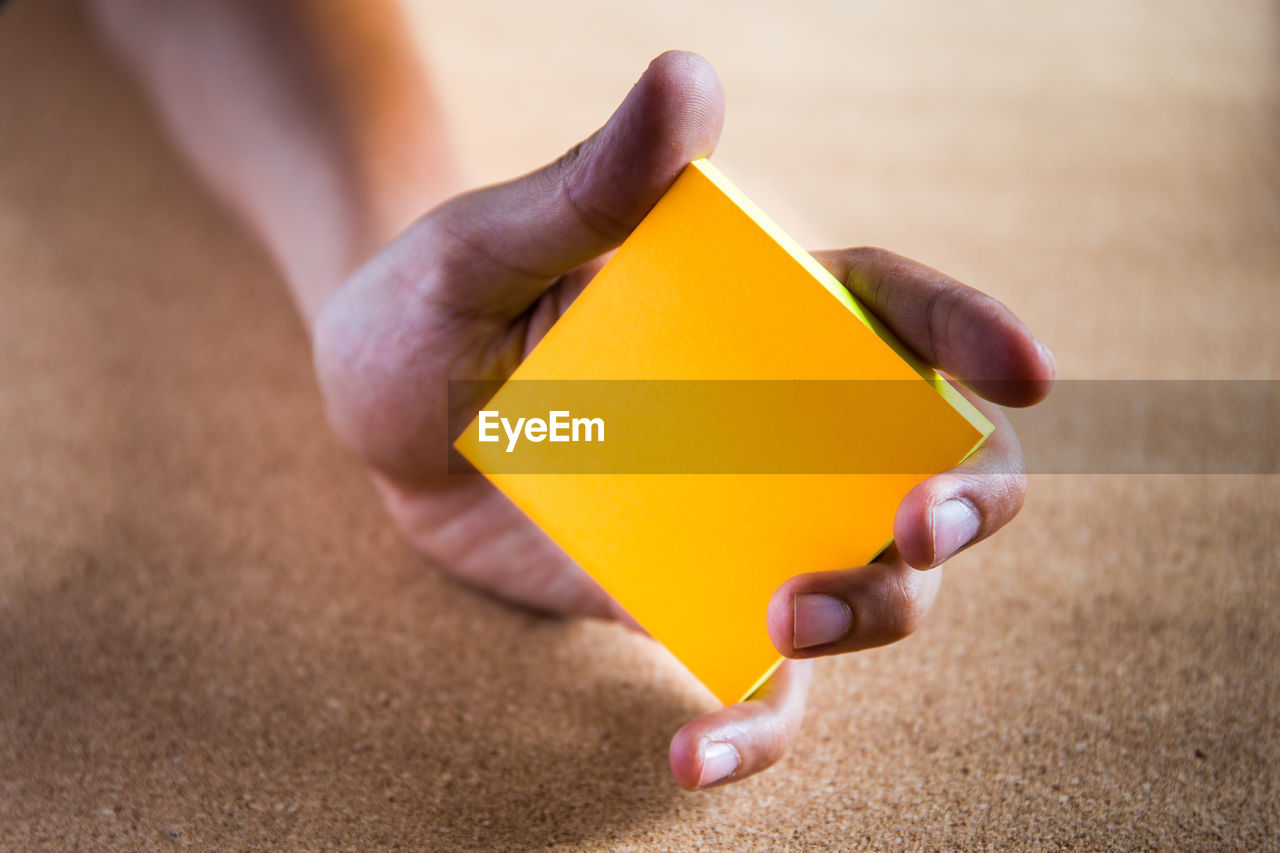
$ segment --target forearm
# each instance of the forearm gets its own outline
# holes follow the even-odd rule
[[[180,151],[213,189],[258,235],[280,265],[308,327],[327,298],[361,262],[419,214],[454,191],[455,172],[426,75],[395,0],[85,0],[108,43],[133,70]]]

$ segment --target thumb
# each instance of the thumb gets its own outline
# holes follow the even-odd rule
[[[655,58],[607,123],[598,131],[551,164],[520,178],[461,196],[440,207],[416,226],[430,230],[429,242],[445,252],[452,273],[438,283],[450,292],[438,294],[447,301],[489,314],[511,317],[525,310],[558,277],[623,242],[691,160],[713,153],[724,117],[723,93],[716,73],[705,59],[690,52],[670,51]]]

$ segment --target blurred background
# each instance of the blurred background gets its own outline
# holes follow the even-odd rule
[[[96,44],[72,2],[14,0],[0,11],[0,789],[0,847],[11,849],[211,848],[612,849],[1088,848],[1274,849],[1280,829],[1279,490],[1275,476],[1034,476],[1024,514],[987,546],[957,558],[924,630],[899,645],[823,663],[801,743],[779,767],[732,788],[686,796],[667,777],[666,741],[703,701],[665,652],[613,625],[541,619],[459,588],[400,544],[367,481],[325,427],[302,329],[267,257],[177,161],[129,82]],[[1280,7],[1272,2],[884,3],[654,3],[627,7],[594,3],[409,3],[470,183],[500,180],[541,165],[599,126],[655,53],[677,46],[707,55],[724,80],[729,112],[716,163],[805,246],[882,245],[941,269],[1006,301],[1055,352],[1064,378],[1275,379],[1280,238]]]
[[[1100,2],[1064,4],[877,2],[779,4],[762,2],[616,6],[604,14],[596,3],[409,4],[435,68],[458,146],[475,182],[501,180],[554,157],[603,121],[652,56],[675,46],[709,57],[724,81],[729,110],[716,162],[804,246],[880,245],[924,261],[1007,301],[1055,351],[1066,378],[1272,378],[1280,352],[1275,346],[1234,348],[1228,339],[1262,342],[1272,336],[1277,305],[1273,287],[1280,266],[1277,110],[1280,105],[1280,13],[1274,3]]]

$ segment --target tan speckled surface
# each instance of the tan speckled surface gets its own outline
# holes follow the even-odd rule
[[[1035,477],[1025,514],[989,545],[955,561],[929,624],[904,644],[823,664],[802,742],[774,771],[732,788],[689,796],[667,778],[666,741],[699,701],[664,654],[616,626],[533,618],[458,587],[399,544],[365,480],[324,428],[302,333],[266,260],[176,164],[131,93],[60,2],[15,0],[0,15],[0,849],[393,849],[756,850],[1024,848],[1276,849],[1280,825],[1280,552],[1276,477]],[[536,14],[534,4],[424,4],[421,15],[457,133],[477,181],[521,171],[565,148],[601,120],[653,52],[676,45],[704,51],[722,71],[730,103],[720,165],[806,244],[883,243],[992,290],[1043,332],[1068,377],[1275,377],[1280,243],[1280,17],[1272,3],[949,4],[813,3],[788,16],[751,3],[730,14],[664,0],[624,16],[581,1]]]

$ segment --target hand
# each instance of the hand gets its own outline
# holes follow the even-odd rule
[[[930,365],[964,380],[962,392],[996,427],[983,446],[961,465],[922,481],[904,498],[895,516],[894,544],[868,566],[794,576],[774,593],[767,610],[767,625],[773,643],[788,659],[755,700],[729,707],[686,724],[673,739],[670,755],[673,772],[684,787],[692,789],[733,781],[769,766],[784,754],[799,726],[811,677],[806,659],[890,644],[913,633],[931,607],[941,583],[943,561],[1006,525],[1022,507],[1026,488],[1021,449],[1008,420],[997,405],[1028,406],[1048,395],[1056,370],[1053,356],[1003,304],[923,265],[880,249],[851,249],[814,255],[864,304]]]
[[[482,478],[450,476],[443,448],[448,447],[450,416],[476,410],[484,401],[451,401],[458,411],[445,411],[449,378],[507,378],[597,271],[605,254],[624,240],[690,160],[713,152],[723,118],[723,94],[713,70],[696,55],[674,52],[657,57],[605,127],[554,163],[523,178],[456,197],[428,213],[364,265],[325,305],[315,324],[315,361],[330,420],[339,434],[367,464],[396,524],[411,542],[467,582],[513,602],[551,612],[625,618],[620,608],[507,499]],[[864,648],[898,639],[911,631],[935,595],[940,572],[926,570],[968,540],[986,537],[1013,516],[1022,501],[1022,472],[1017,441],[996,408],[981,403],[998,431],[967,464],[922,483],[904,501],[895,526],[899,549],[868,567],[797,577],[780,588],[769,609],[769,631],[782,653],[799,658]],[[1017,380],[1013,383],[973,381],[970,387],[995,402],[1024,405],[1044,396],[1052,377],[1052,360],[1007,308],[914,262],[873,250],[851,250],[820,258],[873,310],[929,361],[963,377]],[[683,726],[670,745],[673,775],[687,789],[742,778],[771,764],[785,751],[799,724],[811,675],[805,661],[785,663],[756,700],[719,710]],[[952,504],[933,510],[950,496],[977,513],[970,522]]]

